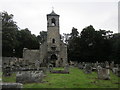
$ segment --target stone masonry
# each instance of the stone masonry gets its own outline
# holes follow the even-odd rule
[[[58,67],[65,66],[67,63],[67,47],[60,38],[59,27],[59,15],[57,14],[52,10],[53,11],[49,14],[47,14],[47,41],[44,42],[40,44],[40,46],[39,50],[30,50],[25,48],[23,51],[23,58],[24,60],[28,60],[32,62],[36,62],[34,61],[39,60],[40,65],[42,65],[46,64],[46,66],[49,64],[54,64],[52,65]]]

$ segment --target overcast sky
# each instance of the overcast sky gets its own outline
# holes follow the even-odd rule
[[[54,8],[55,13],[56,13],[60,15],[60,33],[70,33],[72,28],[73,27],[77,28],[80,33],[81,31],[81,30],[87,26],[92,25],[97,30],[102,29],[106,30],[110,30],[117,34],[118,30],[118,1],[120,0],[0,0],[0,11],[6,11],[10,14],[13,14],[14,16],[14,21],[16,21],[18,26],[22,29],[27,28],[32,32],[32,34],[38,35],[40,31],[47,31],[47,21],[46,14],[47,14],[51,13],[52,9],[53,6]]]

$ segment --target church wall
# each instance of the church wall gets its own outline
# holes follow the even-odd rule
[[[46,61],[44,61],[47,57],[47,43],[45,42],[41,44],[40,49],[40,62],[42,63]]]
[[[30,62],[36,62],[34,61],[39,60],[39,50],[30,50],[25,48],[23,51],[23,58],[24,60],[28,60]]]
[[[63,62],[63,66],[65,66],[66,65],[68,61],[67,60],[67,47],[62,41],[61,44],[61,48],[60,57],[60,61],[62,58]]]

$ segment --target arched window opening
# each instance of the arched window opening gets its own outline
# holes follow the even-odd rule
[[[57,60],[58,59],[56,55],[54,54],[52,54],[50,59],[53,60]]]
[[[52,43],[55,43],[55,39],[52,39]]]
[[[54,18],[51,19],[52,26],[55,26],[56,24],[56,22]]]

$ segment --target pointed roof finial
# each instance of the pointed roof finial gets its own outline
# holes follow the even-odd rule
[[[49,15],[60,16],[54,12],[54,7],[52,5],[52,12],[50,14],[46,14]]]

